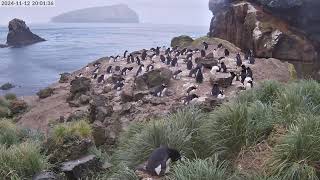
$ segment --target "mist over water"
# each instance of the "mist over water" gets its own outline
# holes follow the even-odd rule
[[[9,82],[17,86],[17,87],[9,91],[0,91],[0,96],[9,92],[15,93],[20,96],[25,95],[33,95],[40,89],[44,88],[53,83],[58,81],[60,73],[74,71],[99,58],[106,56],[121,54],[126,50],[132,51],[159,46],[169,45],[172,37],[184,34],[194,37],[204,36],[208,31],[208,27],[202,26],[163,25],[144,24],[43,24],[39,25],[29,25],[32,31],[48,41],[20,48],[8,48],[0,49],[0,85]],[[0,25],[0,43],[6,42],[7,27]]]

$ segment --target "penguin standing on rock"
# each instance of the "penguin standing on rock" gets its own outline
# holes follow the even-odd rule
[[[137,64],[140,65],[141,65],[141,61],[139,57],[137,55],[136,60]]]
[[[178,65],[178,59],[176,57],[172,59],[174,60],[171,61],[171,66],[174,67]]]
[[[192,86],[188,88],[186,92],[187,92],[187,95],[190,95],[193,91],[197,90],[197,87],[196,86]]]
[[[193,53],[191,53],[187,55],[186,58],[188,60],[192,60],[193,56]]]
[[[177,71],[173,73],[173,79],[178,80],[176,79],[180,79],[179,74],[183,73],[182,72],[182,70],[177,70]]]
[[[139,68],[136,73],[136,76],[140,76],[138,75],[141,74],[143,72],[144,66],[142,63],[139,67]]]
[[[206,54],[205,50],[201,50],[201,57],[205,57],[206,55]]]
[[[146,169],[146,170],[150,175],[157,176],[164,176],[167,172],[168,174],[170,167],[169,169],[170,162],[175,162],[181,159],[181,154],[177,150],[169,148],[170,147],[165,146],[161,146],[153,151],[149,158],[147,162]]]
[[[191,101],[195,99],[198,99],[199,97],[199,96],[195,94],[191,94],[187,96],[186,96],[183,101],[183,104],[186,105],[190,104]]]
[[[107,70],[105,71],[109,74],[113,73],[112,72],[112,66],[108,66]]]
[[[227,67],[224,62],[221,62],[221,68],[223,73],[227,73]]]
[[[246,69],[244,68],[242,68],[240,76],[241,78],[241,83],[244,84],[244,82],[247,76]]]
[[[128,65],[129,63],[130,65],[131,61],[130,57],[132,55],[130,55],[128,56],[127,57],[127,61],[126,59]]]
[[[154,69],[154,65],[150,64],[146,67],[146,72],[150,72],[149,71]]]
[[[196,74],[196,82],[199,83],[203,83],[203,78],[204,80],[203,74],[201,69],[198,69],[197,73]]]
[[[102,75],[98,77],[97,82],[100,83],[104,81],[104,75]]]
[[[127,49],[124,53],[123,58],[126,58],[128,51]]]
[[[165,52],[165,55],[169,55],[171,50],[170,48],[167,48]]]
[[[193,63],[190,59],[187,63],[187,69],[190,70],[193,68]]]
[[[141,55],[141,59],[144,60],[146,60],[147,55],[147,51],[144,49]]]
[[[164,96],[167,89],[167,85],[166,84],[162,84],[162,85],[158,87],[152,92],[150,93],[154,96],[157,97],[163,97]]]
[[[236,58],[236,63],[239,68],[242,64],[242,62],[241,57],[239,53],[237,53]]]
[[[218,84],[214,84],[212,90],[211,89],[211,94],[212,96],[217,97],[218,96],[220,92],[219,85]]]
[[[114,86],[114,88],[112,89],[119,91],[121,91],[124,86],[124,83],[122,81],[118,81]]]
[[[164,55],[160,55],[160,60],[162,63],[166,63],[166,59]]]
[[[228,49],[224,49],[226,50],[224,52],[226,57],[230,55],[230,53]]]
[[[202,43],[205,49],[206,50],[207,50],[209,46],[208,43],[204,42]]]
[[[167,56],[167,60],[166,65],[170,65],[172,60],[170,56]]]
[[[249,78],[253,79],[253,75],[252,71],[250,67],[247,67],[246,69],[247,73],[247,77],[251,77]]]

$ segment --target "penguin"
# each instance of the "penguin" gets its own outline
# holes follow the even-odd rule
[[[217,74],[217,72],[221,72],[221,68],[218,66],[213,66],[211,69],[210,73],[213,75]]]
[[[242,69],[241,72],[240,76],[241,78],[241,83],[244,84],[244,82],[247,76],[246,69]]]
[[[172,60],[170,56],[167,56],[167,58],[166,65],[170,65]]]
[[[212,88],[211,93],[212,96],[217,97],[218,96],[220,92],[219,85],[218,84],[214,84]]]
[[[146,60],[147,55],[147,51],[144,49],[141,55],[141,59],[144,60]]]
[[[144,66],[142,63],[139,67],[139,69],[137,71],[136,76],[137,76],[141,73],[143,72]]]
[[[163,97],[165,94],[166,89],[167,91],[167,85],[165,84],[163,84],[158,87],[152,92],[150,93],[154,96],[159,97]]]
[[[114,63],[116,60],[117,59],[113,56],[110,56],[109,59],[110,61],[111,59]]]
[[[208,43],[206,43],[205,41],[202,43],[205,49],[206,50],[207,50],[209,46]]]
[[[239,68],[242,64],[242,62],[241,57],[239,53],[237,53],[236,58],[236,64]]]
[[[75,77],[79,78],[84,76],[82,75],[84,74],[80,73]]]
[[[183,101],[184,105],[188,105],[192,100],[200,98],[199,97],[199,96],[195,94],[191,94],[187,96],[186,96]]]
[[[139,57],[137,55],[136,60],[137,64],[140,65],[141,65],[141,61]]]
[[[254,88],[253,87],[253,82],[254,81],[250,80],[246,83],[246,88],[245,86],[246,90]]]
[[[196,75],[196,82],[199,83],[203,83],[203,78],[204,80],[203,74],[201,69],[198,69]]]
[[[195,77],[196,74],[198,70],[198,68],[193,68],[195,69],[191,69],[189,73],[188,77]]]
[[[135,62],[134,57],[131,53],[130,56],[131,63],[134,63]]]
[[[246,69],[247,73],[247,77],[249,77],[253,79],[253,75],[252,71],[250,67],[247,67]]]
[[[96,67],[93,72],[93,74],[98,74],[99,72],[100,67]]]
[[[192,86],[188,88],[186,92],[187,92],[187,95],[190,95],[193,91],[197,90],[197,87],[196,86]]]
[[[171,61],[171,66],[174,67],[178,65],[178,59],[176,57],[172,59],[174,60]]]
[[[205,57],[206,55],[206,54],[205,50],[201,50],[201,57]]]
[[[229,50],[227,49],[225,49],[224,53],[227,58],[230,54]]]
[[[170,47],[166,49],[165,54],[165,55],[169,55],[171,50]]]
[[[146,72],[150,72],[149,71],[154,69],[154,65],[150,64],[146,67]]]
[[[190,59],[187,63],[187,69],[190,70],[193,68],[193,63]]]
[[[224,91],[222,90],[221,90],[218,95],[217,98],[222,100],[225,99]]]
[[[160,60],[162,63],[166,63],[166,59],[164,55],[160,55]]]
[[[124,83],[120,81],[118,81],[114,86],[114,88],[112,89],[119,91],[121,91],[124,86]]]
[[[181,159],[181,154],[177,150],[169,148],[170,147],[165,146],[161,146],[153,151],[149,157],[147,163],[146,167],[146,171],[151,175],[156,176],[163,176],[167,173],[169,172],[169,168],[170,162],[175,162]]]
[[[188,60],[192,60],[193,56],[193,53],[191,53],[187,55],[186,58]]]
[[[104,81],[104,75],[102,75],[98,77],[97,82],[100,83]]]
[[[112,66],[108,66],[107,70],[105,71],[109,74],[112,73]]]
[[[180,53],[182,54],[180,55],[184,55],[186,53],[187,49],[188,48],[183,48],[185,49],[182,49]]]
[[[249,59],[249,64],[255,64],[255,58],[252,56],[250,56]]]
[[[127,49],[124,53],[123,58],[126,58],[128,51]]]
[[[86,66],[85,70],[87,73],[90,69],[90,67],[88,66]]]
[[[131,61],[130,57],[132,55],[130,55],[128,56],[127,57],[127,61],[126,59],[128,65],[129,63],[130,65]]]
[[[222,43],[218,44],[217,48],[219,49],[223,47]]]
[[[155,50],[155,55],[158,56],[160,55],[160,47],[157,47]]]
[[[227,73],[227,68],[224,62],[221,62],[221,68],[223,73]]]
[[[173,75],[173,79],[178,80],[176,79],[180,79],[181,78],[177,76],[181,73],[182,73],[182,70],[178,70],[174,72]]]
[[[118,55],[114,58],[114,62],[118,61],[119,59],[120,61],[120,56]]]
[[[133,67],[131,67],[127,68],[128,71],[132,71],[133,69]]]
[[[92,78],[95,79],[98,77],[98,74],[93,74]]]
[[[122,75],[126,76],[127,74],[127,72],[128,68],[126,67],[121,70],[121,75]]]
[[[238,76],[233,72],[230,72],[231,78],[230,85],[232,85],[235,78],[236,77]]]

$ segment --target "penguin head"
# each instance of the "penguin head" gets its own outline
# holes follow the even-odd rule
[[[169,157],[173,162],[177,161],[181,159],[181,154],[175,149],[168,148],[168,151]]]
[[[222,90],[220,90],[219,94],[222,95],[224,95],[224,91]]]
[[[198,98],[199,98],[199,96],[195,94],[193,94],[191,95],[193,99]]]
[[[162,87],[167,87],[169,85],[166,84],[162,84]]]
[[[243,68],[241,69],[246,69],[246,66],[244,65],[240,66]]]

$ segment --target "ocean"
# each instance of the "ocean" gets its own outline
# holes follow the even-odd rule
[[[142,24],[61,24],[50,23],[46,24],[41,24],[29,25],[32,32],[46,39],[48,41],[20,48],[0,48],[0,85],[8,82],[13,84],[17,87],[8,91],[0,91],[0,96],[9,93],[14,93],[19,96],[27,96],[36,94],[39,90],[44,88],[53,83],[58,81],[61,73],[66,72],[72,72],[99,58],[107,56],[122,54],[126,50],[132,51],[159,46],[168,46],[173,36],[188,35],[192,37],[198,37],[206,35],[208,31],[208,27],[202,26],[166,25]],[[8,30],[6,26],[0,26],[0,45],[5,43]]]

